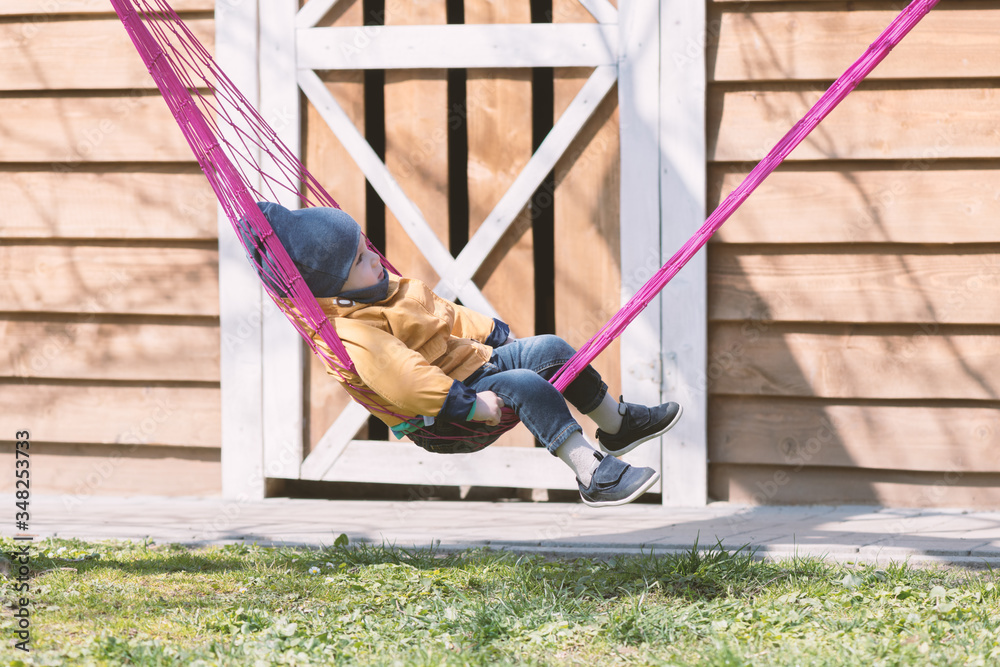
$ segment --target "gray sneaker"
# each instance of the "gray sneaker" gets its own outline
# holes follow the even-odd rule
[[[660,474],[651,468],[633,466],[613,456],[605,456],[595,451],[595,456],[600,462],[592,477],[590,485],[586,487],[578,480],[578,484],[582,501],[591,507],[602,507],[622,505],[632,502],[646,491],[660,478]]]
[[[603,452],[612,456],[619,457],[631,451],[641,444],[670,430],[679,420],[683,411],[679,403],[669,402],[658,406],[648,407],[637,404],[626,403],[620,399],[619,411],[623,418],[619,433],[609,434],[597,429],[596,437]]]

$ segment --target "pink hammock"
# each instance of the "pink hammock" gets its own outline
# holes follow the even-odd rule
[[[276,278],[277,286],[264,281],[265,288],[313,350],[350,390],[354,398],[372,412],[402,417],[365,398],[374,393],[352,382],[354,366],[336,332],[255,203],[260,200],[279,201],[279,193],[293,193],[303,206],[339,206],[297,159],[215,63],[211,56],[164,0],[110,0],[179,125],[226,214],[249,254],[257,248],[268,273]],[[551,380],[561,392],[634,319],[794,148],[870,73],[940,0],[915,0],[899,14],[859,60],[855,62],[718,207],[689,241],[583,346]],[[518,422],[508,409],[500,427],[456,426],[460,432],[445,438],[476,441],[483,447]],[[266,172],[247,156],[259,149],[276,168]],[[387,270],[398,272],[382,257]],[[430,439],[443,437],[428,433],[421,436]],[[259,190],[251,185],[259,179],[262,184]]]

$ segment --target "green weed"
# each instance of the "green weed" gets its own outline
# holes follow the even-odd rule
[[[327,549],[277,548],[241,545],[193,549],[178,545],[50,540],[36,544],[32,556],[32,652],[28,654],[13,649],[15,595],[8,582],[2,589],[0,664],[17,665],[464,665],[986,665],[1000,662],[1000,592],[992,571],[839,565],[811,559],[764,562],[746,550],[693,549],[681,555],[559,560],[478,549],[455,554],[348,543],[344,537]],[[0,539],[0,550],[9,551],[14,543]]]

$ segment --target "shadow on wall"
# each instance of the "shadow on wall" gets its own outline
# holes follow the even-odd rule
[[[925,131],[927,123],[913,118],[912,133],[891,129],[901,143],[881,160],[882,145],[871,145],[872,125],[896,128],[896,121],[869,111],[870,100],[888,100],[931,85],[917,80],[904,89],[882,82],[867,84],[845,102],[757,192],[725,226],[709,249],[709,414],[710,494],[719,499],[756,503],[872,503],[904,507],[941,506],[993,507],[1000,503],[1000,430],[997,426],[1000,388],[995,371],[1000,257],[995,250],[1000,233],[981,224],[999,208],[987,196],[1000,190],[996,160],[962,159],[964,139]],[[731,191],[762,156],[820,95],[825,86],[793,81],[714,83],[709,91],[710,207]],[[769,57],[768,69],[782,70],[776,54],[767,49],[741,52],[747,73]],[[709,64],[718,62],[719,40],[709,41]]]

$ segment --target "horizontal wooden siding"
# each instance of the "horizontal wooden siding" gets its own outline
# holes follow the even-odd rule
[[[0,367],[0,446],[10,454],[17,429],[31,432],[32,488],[39,493],[62,493],[67,503],[89,494],[212,494],[220,492],[219,304],[216,205],[213,194],[121,24],[106,1],[76,0],[54,3],[37,0],[7,0],[0,7],[0,118],[0,195],[7,211],[0,223],[0,331],[5,344]],[[208,48],[213,48],[214,0],[176,0],[173,4]],[[0,488],[12,489],[12,479],[0,481]]]
[[[710,495],[721,500],[758,503],[876,503],[900,506],[995,506],[1000,504],[1000,423],[1000,336],[1000,134],[996,130],[1000,52],[1000,11],[991,3],[958,0],[939,4],[856,91],[821,124],[713,239],[709,253],[709,362],[703,383],[709,392]],[[709,203],[716,205],[896,15],[899,4],[807,1],[775,3],[709,1],[708,51]]]

